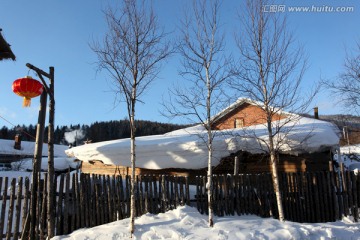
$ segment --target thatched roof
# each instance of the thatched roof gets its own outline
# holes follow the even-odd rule
[[[10,47],[10,43],[9,45],[4,38],[1,33],[2,29],[0,29],[0,60],[9,59],[15,60],[16,57],[15,56]]]

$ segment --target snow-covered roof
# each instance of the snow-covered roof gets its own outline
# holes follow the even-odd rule
[[[136,167],[151,169],[176,168],[198,169],[207,167],[207,146],[205,142],[207,138],[206,130],[202,125],[192,127],[178,130],[166,134],[141,137],[136,137]],[[339,140],[337,127],[331,123],[309,118],[302,117],[287,123],[285,118],[277,123],[284,123],[277,138],[282,140],[278,148],[280,152],[291,154],[309,153],[327,150],[338,146]],[[242,150],[254,153],[262,153],[267,151],[266,143],[268,140],[268,135],[266,127],[261,124],[244,128],[218,131],[214,131],[213,150],[213,165],[216,166],[220,163],[221,158],[228,156],[232,153]],[[130,139],[115,140],[88,144],[76,147],[66,150],[67,155],[86,162],[94,160],[99,160],[106,164],[126,166],[131,166],[130,157]]]
[[[34,155],[35,143],[35,142],[22,141],[21,144],[21,148],[20,150],[14,149],[14,140],[10,140],[0,139],[0,154],[5,155],[12,155],[29,156]],[[69,146],[54,144],[54,156],[57,157],[66,157],[65,150],[69,148],[67,147]],[[42,156],[48,156],[48,148],[46,143],[44,143],[43,146],[42,152]]]

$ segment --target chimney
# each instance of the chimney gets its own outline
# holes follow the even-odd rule
[[[314,117],[315,119],[319,119],[318,108],[319,107],[314,107]]]
[[[16,134],[15,136],[15,140],[14,149],[21,150],[21,134]]]

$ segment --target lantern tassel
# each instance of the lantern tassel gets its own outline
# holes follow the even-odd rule
[[[24,97],[23,100],[23,107],[30,107],[31,103],[31,98]]]

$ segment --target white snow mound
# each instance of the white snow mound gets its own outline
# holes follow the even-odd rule
[[[136,137],[136,167],[151,169],[176,168],[198,169],[207,167],[207,161],[208,153],[206,141],[207,141],[207,133],[203,126],[198,125],[196,126],[175,131],[162,135],[157,135],[141,137]],[[280,133],[275,136],[277,147],[280,152],[291,154],[311,153],[330,149],[338,146],[339,141],[338,130],[336,126],[331,123],[303,117],[296,120],[289,121],[286,119],[279,121],[273,122],[274,131],[281,126]],[[262,153],[267,152],[268,134],[266,126],[262,125],[257,125],[249,127],[236,129],[218,131],[214,131],[213,148],[213,153],[214,159],[212,163],[215,166],[219,164],[221,158],[228,156],[232,153],[242,150],[254,153]],[[94,160],[99,160],[106,164],[126,166],[131,167],[130,156],[130,139],[120,139],[83,145],[66,150],[67,155],[86,162]]]

